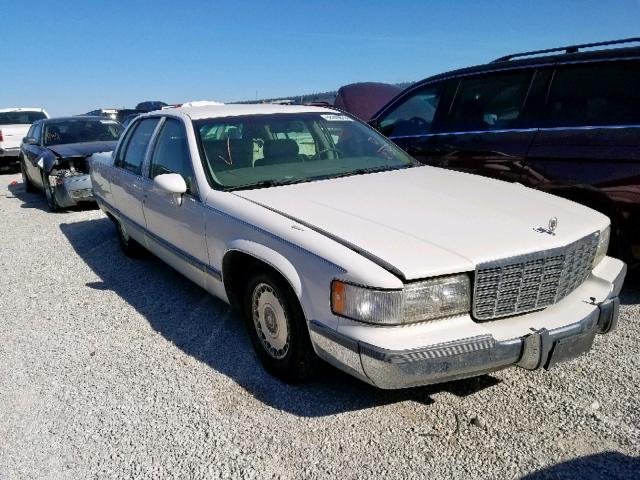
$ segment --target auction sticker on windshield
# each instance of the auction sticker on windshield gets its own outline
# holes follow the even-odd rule
[[[333,114],[324,114],[320,116],[325,120],[328,121],[353,121],[351,118],[345,115]]]

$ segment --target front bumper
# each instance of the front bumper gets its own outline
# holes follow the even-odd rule
[[[596,333],[607,334],[617,326],[620,301],[618,297],[626,274],[626,264],[606,257],[606,264],[600,270],[600,278],[594,274],[583,285],[559,303],[544,310],[517,317],[506,318],[479,325],[471,335],[460,335],[447,341],[404,350],[390,349],[339,333],[315,321],[310,322],[311,337],[319,355],[330,363],[367,382],[384,389],[392,389],[437,383],[483,374],[512,366],[519,366],[526,369],[550,368],[557,363],[574,358],[590,350]],[[558,319],[558,314],[566,315],[564,319]],[[579,311],[576,318],[572,318],[574,311]],[[460,333],[461,328],[452,328]],[[574,302],[584,302],[578,306]]]
[[[66,177],[54,177],[55,183],[54,195],[59,206],[64,207],[68,207],[76,205],[81,202],[95,202],[91,180],[88,173],[83,175],[74,175]]]

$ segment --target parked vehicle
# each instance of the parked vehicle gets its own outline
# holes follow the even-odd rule
[[[113,151],[123,128],[117,121],[99,117],[79,117],[57,118],[36,121],[29,130],[21,145],[20,162],[23,181],[27,191],[32,192],[38,189],[44,192],[49,209],[53,211],[72,206],[82,202],[94,201],[89,171],[88,157],[96,153]]]
[[[402,88],[392,84],[372,82],[363,82],[343,86],[338,91],[334,102],[334,106],[352,114],[362,120],[368,120],[382,107],[401,92]]]
[[[117,118],[119,111],[118,109],[98,109],[85,113],[84,116],[96,116],[108,118],[113,120],[117,120]]]
[[[115,119],[124,126],[126,118],[134,118],[138,115],[146,112],[146,111],[134,109],[119,109],[115,118]]]
[[[146,101],[138,104],[135,108],[142,111],[147,112],[163,109],[161,108],[167,106],[167,103],[159,101]]]
[[[125,117],[124,118],[121,122],[121,123],[125,129],[135,118],[136,118],[141,114],[139,113],[133,113],[135,114],[130,114]]]
[[[640,260],[640,47],[589,49],[638,42],[640,38],[567,47],[510,55],[481,66],[463,69],[431,77],[412,86],[384,107],[372,119],[371,124],[424,164],[438,166],[520,183],[585,204],[609,216],[613,224],[611,253],[635,264]]]
[[[590,350],[596,332],[606,333],[617,325],[619,296],[626,269],[624,262],[606,256],[610,221],[603,215],[582,205],[515,184],[420,165],[396,146],[357,119],[331,109],[310,106],[230,105],[163,110],[140,116],[128,127],[112,157],[93,161],[91,175],[97,203],[114,222],[124,252],[131,256],[146,248],[206,290],[243,311],[252,343],[267,369],[286,379],[306,379],[313,371],[319,357],[362,380],[382,388],[399,388],[471,376],[513,365],[531,369],[546,367]]]
[[[210,106],[223,105],[223,103],[215,101],[205,100],[200,100],[198,101],[189,101],[187,102],[163,106],[161,109],[166,109],[183,107],[204,106]]]
[[[19,166],[19,160],[20,146],[22,139],[35,121],[48,118],[47,112],[41,108],[6,108],[0,110],[0,169],[7,169]]]

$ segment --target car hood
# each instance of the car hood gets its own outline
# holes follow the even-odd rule
[[[233,192],[239,196],[285,215],[346,245],[408,280],[473,270],[480,263],[566,245],[607,226],[608,221],[606,217],[584,206],[516,184],[507,183],[478,176],[425,166],[419,167],[283,186]],[[557,228],[554,235],[535,230],[540,227],[547,228],[552,217],[557,217]]]
[[[87,156],[95,153],[102,152],[113,151],[117,145],[117,141],[97,141],[95,142],[88,142],[56,145],[45,147],[47,148],[60,157],[66,157]]]

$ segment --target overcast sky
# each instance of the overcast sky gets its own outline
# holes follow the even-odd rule
[[[360,81],[402,82],[416,80],[448,70],[485,62],[511,52],[635,36],[640,34],[640,1],[441,1],[381,1],[349,0],[308,2],[304,1],[122,0],[75,0],[53,1],[0,0],[0,108],[12,106],[43,106],[53,115],[79,114],[97,108],[132,106],[142,100],[161,100],[171,103],[203,99],[229,101],[274,97],[333,90],[345,84]]]

